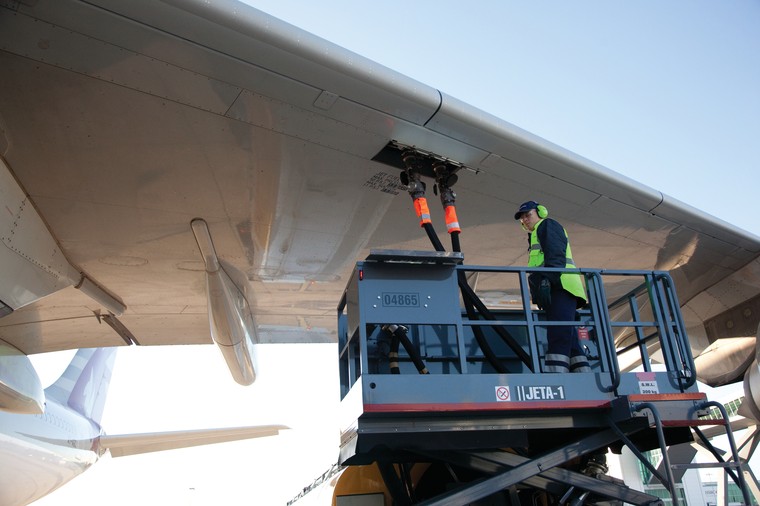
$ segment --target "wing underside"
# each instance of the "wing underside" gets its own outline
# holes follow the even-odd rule
[[[673,273],[697,354],[720,338],[755,336],[759,311],[760,239],[411,79],[237,2],[74,0],[41,0],[0,8],[0,154],[19,190],[38,214],[73,278],[39,300],[33,296],[0,321],[0,338],[27,354],[61,349],[137,343],[143,345],[211,343],[205,262],[190,225],[196,217],[205,221],[220,261],[250,308],[261,342],[335,342],[335,310],[354,262],[373,248],[431,250],[399,179],[399,169],[375,158],[394,141],[462,164],[456,187],[464,256],[469,264],[509,265],[525,263],[525,240],[510,215],[526,197],[545,202],[573,236],[574,256],[587,267],[668,270]],[[122,315],[74,286],[84,277],[125,306]],[[48,247],[29,248],[20,261],[35,264],[21,286],[47,270]],[[479,290],[500,290],[485,278],[478,281]],[[8,249],[13,225],[12,219],[2,234]],[[433,208],[433,219],[441,221],[442,211]],[[7,306],[11,294],[0,295]]]

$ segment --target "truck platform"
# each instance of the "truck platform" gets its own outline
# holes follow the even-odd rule
[[[667,447],[694,440],[694,431],[705,425],[724,425],[731,442],[734,460],[715,463],[733,476],[750,504],[725,410],[698,391],[694,365],[673,282],[667,272],[573,269],[585,278],[589,302],[572,322],[546,321],[546,315],[531,304],[528,280],[530,273],[568,269],[466,266],[461,253],[378,250],[357,263],[338,308],[341,432],[339,464],[346,467],[376,465],[395,504],[520,504],[540,493],[545,503],[601,503],[661,504],[661,500],[605,475],[603,463],[594,468],[594,456],[628,446],[671,493],[674,506],[678,504],[671,466],[667,459]],[[575,327],[592,372],[560,374],[543,372],[547,329],[555,324]],[[665,459],[664,473],[655,470],[642,453],[660,447]],[[415,466],[438,478],[412,477]],[[723,419],[706,418],[710,409],[722,410]]]

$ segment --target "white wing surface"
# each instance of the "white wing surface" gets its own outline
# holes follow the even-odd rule
[[[236,1],[156,0],[42,0],[7,3],[0,10],[0,153],[8,174],[2,194],[16,197],[2,212],[4,252],[0,275],[15,282],[0,287],[0,298],[9,314],[0,320],[0,338],[27,354],[71,348],[131,344],[152,345],[212,342],[208,320],[217,321],[220,346],[249,348],[255,342],[320,342],[336,340],[335,310],[354,262],[373,248],[431,249],[398,178],[399,168],[376,159],[393,141],[462,165],[456,187],[463,253],[468,264],[523,265],[526,245],[504,239],[517,205],[530,197],[544,203],[571,233],[575,258],[581,267],[670,270],[675,279],[696,355],[723,338],[755,338],[760,312],[760,239],[438,91]],[[206,292],[218,264],[229,293],[214,306]],[[252,381],[249,361],[227,362],[239,382]],[[212,248],[205,250],[191,224],[197,218],[206,224]],[[498,290],[481,278],[478,290]],[[442,211],[432,209],[442,232]]]

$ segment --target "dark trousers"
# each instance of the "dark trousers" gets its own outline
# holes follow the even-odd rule
[[[547,333],[548,348],[547,353],[552,354],[558,354],[570,357],[578,356],[584,354],[579,343],[576,326],[548,326]],[[577,302],[575,297],[564,289],[553,289],[551,293],[551,304],[546,313],[547,321],[576,321],[576,314]]]

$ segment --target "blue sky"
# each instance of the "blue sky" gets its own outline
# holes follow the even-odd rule
[[[747,0],[724,1],[686,0],[621,2],[605,0],[456,2],[449,0],[324,1],[248,0],[254,6],[484,110],[563,147],[760,236],[757,168],[760,148],[760,2]],[[217,350],[212,346],[124,350],[120,354],[104,423],[110,433],[168,430],[213,426],[284,423],[295,428],[279,438],[105,461],[37,505],[102,505],[104,493],[112,504],[283,504],[337,457],[337,437],[329,425],[337,402],[337,377],[330,345],[307,350],[312,359],[292,368],[305,353],[302,348],[286,346],[267,349],[261,364],[278,364],[247,390],[233,383]]]
[[[559,1],[486,1],[473,4],[454,1],[355,1],[298,2],[273,0],[248,0],[255,7],[436,88],[563,147],[758,235],[757,170],[760,161],[760,3],[753,0],[723,2],[692,0],[620,2],[603,0]]]

